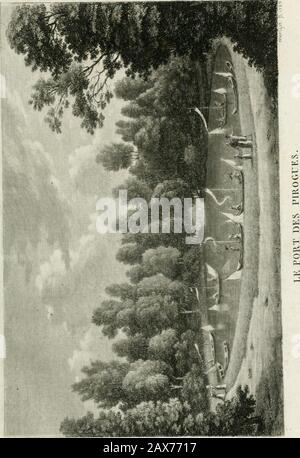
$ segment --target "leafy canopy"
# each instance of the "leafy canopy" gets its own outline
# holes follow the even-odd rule
[[[276,89],[277,67],[276,0],[265,1],[230,2],[156,2],[130,3],[67,3],[27,5],[16,6],[7,30],[7,34],[11,47],[19,54],[24,54],[25,63],[35,70],[47,73],[47,77],[39,80],[34,87],[31,102],[36,110],[49,107],[46,119],[53,131],[61,132],[63,112],[71,102],[73,115],[82,119],[82,127],[92,134],[95,128],[103,126],[104,116],[102,112],[112,97],[109,81],[114,77],[117,71],[124,67],[128,76],[139,75],[146,79],[153,70],[166,64],[171,56],[189,56],[193,59],[200,58],[209,50],[213,39],[226,34],[236,43],[236,47],[250,62],[266,73],[268,85],[272,90]]]

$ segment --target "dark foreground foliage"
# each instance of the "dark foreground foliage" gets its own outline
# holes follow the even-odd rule
[[[24,55],[25,62],[34,70],[50,73],[50,78],[41,78],[35,85],[31,100],[34,108],[40,110],[45,107],[49,107],[46,120],[54,131],[61,132],[61,120],[65,109],[71,104],[73,114],[82,119],[82,127],[93,133],[96,127],[102,127],[104,119],[103,110],[113,95],[109,83],[119,69],[125,67],[128,76],[140,76],[145,79],[160,66],[168,63],[172,56],[189,57],[193,60],[201,60],[210,51],[213,40],[225,35],[234,42],[237,50],[242,54],[265,75],[266,84],[271,95],[276,98],[277,86],[277,0],[250,0],[230,2],[184,2],[104,3],[62,3],[50,4],[49,8],[42,4],[17,6],[14,11],[7,31],[7,35],[11,46],[17,53]]]
[[[61,425],[61,432],[67,437],[80,437],[155,436],[242,436],[255,435],[260,420],[254,414],[255,402],[253,397],[249,395],[247,387],[243,389],[239,387],[236,395],[233,399],[218,407],[216,413],[194,413],[188,402],[182,402],[175,397],[166,402],[144,402],[124,413],[120,411],[101,411],[97,419],[90,413],[78,420],[66,418]]]

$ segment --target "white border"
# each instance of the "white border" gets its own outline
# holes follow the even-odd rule
[[[300,30],[299,26],[300,14],[300,0],[280,0],[279,5],[279,121],[280,145],[280,175],[281,235],[281,267],[282,291],[283,348],[285,436],[290,437],[300,437],[300,354],[295,349],[295,340],[300,334],[300,284],[293,283],[292,246],[292,238],[291,221],[292,215],[295,211],[291,201],[291,170],[290,155],[298,150],[300,159],[300,142],[297,135],[300,130],[300,96],[293,96],[293,81],[294,75],[300,75]],[[3,334],[3,275],[2,218],[2,163],[0,159],[0,202],[1,207],[0,216],[0,306],[0,334]],[[3,434],[4,410],[3,360],[0,360],[0,435]],[[1,109],[0,111],[0,139],[1,141]],[[1,149],[2,142],[0,141],[0,158],[2,158]],[[10,0],[5,3],[18,3]]]
[[[292,227],[292,215],[300,211],[300,206],[293,206],[291,196],[292,187],[291,172],[291,155],[298,150],[300,159],[300,144],[299,140],[300,126],[300,90],[298,96],[295,82],[300,76],[300,31],[299,27],[300,11],[300,5],[299,0],[284,0],[279,2],[279,115],[280,161],[280,190],[281,218],[281,254],[282,304],[283,339],[284,396],[285,436],[290,437],[300,437],[300,352],[296,344],[300,335],[300,283],[296,284],[293,280],[293,272],[294,268],[292,257],[293,238]]]

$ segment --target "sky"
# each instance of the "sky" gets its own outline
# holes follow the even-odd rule
[[[115,257],[120,241],[118,234],[97,234],[95,222],[96,202],[99,197],[110,195],[113,188],[126,179],[126,172],[107,172],[94,160],[97,153],[105,144],[120,140],[115,133],[115,123],[121,116],[122,102],[115,97],[105,111],[105,125],[92,136],[86,133],[71,113],[65,113],[62,134],[54,134],[44,121],[44,113],[36,113],[28,103],[33,84],[42,75],[25,66],[22,56],[16,54],[10,49],[5,37],[5,31],[13,6],[2,6],[1,23],[1,69],[6,85],[6,97],[2,101],[3,198],[4,262],[4,328],[7,352],[4,368],[5,402],[5,435],[37,436],[58,435],[60,422],[67,416],[81,416],[88,410],[96,410],[91,402],[83,403],[77,395],[71,391],[71,385],[81,377],[81,368],[92,359],[112,359],[111,343],[91,321],[92,312],[105,296],[105,285],[125,279],[125,267],[116,261]],[[116,80],[124,75],[118,73]]]

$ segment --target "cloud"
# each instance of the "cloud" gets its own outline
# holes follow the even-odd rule
[[[106,180],[102,167],[96,163],[96,156],[99,151],[101,143],[100,142],[99,134],[97,134],[93,139],[92,143],[76,148],[73,154],[69,155],[69,173],[75,187],[79,191],[84,194],[95,194],[103,184],[103,179]]]
[[[92,141],[86,145],[76,148],[74,152],[69,157],[69,174],[75,188],[84,195],[110,195],[113,187],[117,186],[127,175],[127,171],[113,172],[109,172],[104,169],[101,164],[96,163],[96,157],[99,152],[104,146],[112,141],[112,138],[105,134],[105,126],[101,131],[96,133]]]
[[[41,263],[35,278],[35,285],[44,306],[52,306],[54,311],[52,319],[52,324],[66,323],[68,333],[79,336],[90,324],[93,311],[99,306],[104,294],[104,288],[116,278],[121,281],[126,278],[124,266],[115,260],[119,244],[120,234],[97,234],[95,221],[96,216],[93,212],[90,216],[90,221],[86,230],[72,245],[69,250],[68,264],[61,249],[55,247],[49,255],[48,259]]]
[[[75,152],[69,156],[69,162],[70,166],[69,171],[71,178],[75,178],[81,171],[81,169],[91,162],[95,163],[95,159],[97,152],[97,147],[95,143],[95,138],[92,143],[75,149]]]
[[[91,326],[84,335],[79,344],[79,348],[75,350],[72,355],[68,360],[68,364],[70,369],[74,374],[74,379],[78,380],[83,377],[81,371],[82,367],[88,365],[91,361],[99,359],[108,361],[116,357],[111,350],[111,343],[108,338],[102,335],[99,327],[92,325]]]
[[[19,93],[16,89],[12,90],[8,87],[6,91],[6,95],[9,102],[13,107],[17,107],[18,113],[18,114],[22,115],[22,121],[27,125],[25,126],[29,126],[29,117],[27,112],[26,111],[25,106]]]
[[[49,245],[59,244],[67,261],[68,255],[69,217],[69,206],[60,189],[59,180],[55,177],[53,161],[40,142],[22,138],[18,131],[18,127],[22,127],[24,122],[14,106],[6,100],[3,131],[3,199],[4,233],[4,249],[7,254],[13,246],[17,246],[19,253],[24,253],[29,245],[36,248],[46,235]]]
[[[64,289],[70,281],[72,284],[72,276],[87,262],[90,255],[93,251],[96,243],[96,214],[94,213],[90,215],[90,224],[88,225],[87,232],[79,237],[75,244],[75,248],[69,248],[68,264],[61,249],[57,248],[51,253],[48,260],[40,264],[39,272],[35,280],[35,284],[41,296],[46,296],[47,292],[51,294],[59,289]]]
[[[60,249],[56,249],[50,257],[49,261],[41,264],[40,268],[40,272],[36,279],[35,285],[41,293],[44,288],[49,287],[53,288],[56,284],[66,272],[66,265],[64,260],[62,251]]]

